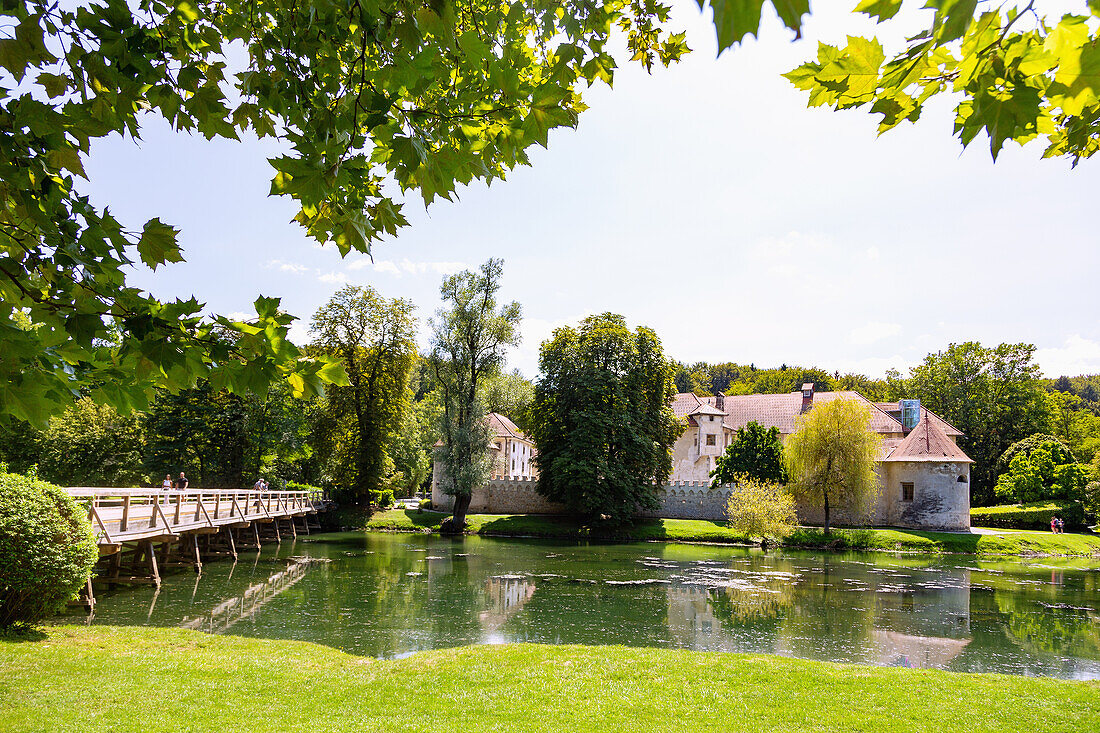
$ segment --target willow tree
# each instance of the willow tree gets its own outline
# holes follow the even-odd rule
[[[339,359],[347,372],[348,386],[331,385],[327,391],[326,400],[338,426],[343,421],[350,429],[339,460],[349,460],[350,491],[355,500],[366,502],[379,490],[392,460],[387,456],[386,447],[403,422],[410,398],[409,377],[417,357],[415,340],[416,322],[413,302],[401,298],[387,299],[369,287],[357,287],[349,285],[337,292],[312,318],[313,348]]]
[[[535,459],[539,472],[538,493],[587,518],[622,523],[631,520],[639,510],[657,510],[656,488],[667,480],[672,468],[671,448],[684,428],[669,406],[675,393],[674,370],[655,332],[642,326],[631,332],[622,316],[609,313],[587,317],[577,329],[562,326],[540,349],[540,372],[531,413],[532,435],[539,449]]]
[[[440,289],[444,306],[432,321],[432,348],[430,360],[443,406],[443,418],[440,426],[441,444],[439,454],[442,464],[441,491],[455,497],[452,519],[447,528],[453,531],[462,531],[473,491],[487,481],[493,463],[489,449],[490,439],[483,387],[490,378],[499,374],[504,360],[506,347],[519,344],[522,313],[520,304],[514,301],[498,306],[497,301],[503,270],[503,260],[491,259],[482,265],[478,273],[464,271],[445,278]]]
[[[832,507],[844,507],[854,518],[867,516],[879,489],[879,479],[874,469],[882,448],[882,438],[868,428],[872,416],[871,409],[854,399],[836,398],[816,405],[798,419],[797,428],[787,441],[785,450],[791,480],[787,487],[796,498],[822,507],[824,514],[824,533],[829,534]]]

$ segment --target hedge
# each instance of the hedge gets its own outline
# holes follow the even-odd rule
[[[1037,530],[1049,530],[1052,516],[1057,516],[1064,520],[1065,528],[1081,528],[1085,526],[1085,513],[1080,501],[1043,501],[1026,504],[1018,504],[972,508],[970,514],[971,526]]]

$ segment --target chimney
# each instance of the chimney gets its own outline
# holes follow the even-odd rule
[[[801,413],[803,414],[809,411],[812,406],[814,394],[814,383],[804,383],[802,386],[802,402]]]
[[[715,396],[715,404],[716,408],[724,412],[724,402],[725,396],[720,390]]]

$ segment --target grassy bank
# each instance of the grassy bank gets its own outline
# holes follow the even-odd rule
[[[907,731],[920,730],[1015,731],[1100,730],[1100,683],[842,665],[774,657],[628,648],[524,645],[470,647],[421,653],[405,659],[381,662],[306,643],[213,636],[178,629],[66,627],[47,630],[45,638],[29,641],[0,640],[0,731],[52,732],[135,731],[142,733],[235,730],[255,732],[372,730],[437,732],[441,730],[574,731]]]
[[[996,530],[997,534],[966,534],[895,529],[837,529],[828,537],[816,528],[802,528],[784,542],[787,547],[846,550],[872,550],[941,553],[962,553],[996,555],[1044,555],[1085,556],[1100,555],[1100,537],[1093,535],[1007,530]],[[613,530],[589,528],[571,518],[545,515],[469,515],[468,532],[484,536],[507,536],[573,539],[702,542],[748,544],[748,539],[721,523],[707,520],[659,519],[640,520],[630,527]],[[408,532],[434,532],[447,515],[439,512],[408,510],[392,510],[375,514],[365,526],[370,530]]]

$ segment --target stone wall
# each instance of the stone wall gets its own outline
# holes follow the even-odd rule
[[[945,464],[929,462],[909,463],[880,463],[877,469],[883,489],[874,505],[870,519],[873,525],[933,529],[965,530],[969,528],[969,467],[965,464]],[[494,477],[483,487],[474,491],[469,512],[493,514],[562,514],[567,512],[562,505],[547,501],[536,492],[537,479],[527,477],[517,478]],[[725,521],[725,510],[732,491],[730,487],[711,488],[705,480],[667,483],[658,493],[659,509],[642,516]],[[821,525],[824,519],[821,507],[799,504],[796,508],[800,522]],[[438,487],[438,482],[433,482],[432,502],[435,508],[448,511],[453,507],[453,497],[443,494]],[[860,524],[861,520],[840,507],[832,507],[831,524]],[[915,483],[914,501],[902,503],[899,498],[901,480]],[[966,477],[966,482],[958,482],[959,475]]]
[[[548,501],[537,493],[537,478],[502,478],[494,477],[483,487],[474,491],[469,511],[471,513],[512,514],[561,514],[567,512],[562,505]],[[657,511],[643,515],[656,517],[723,520],[730,492],[728,487],[712,489],[704,482],[677,482],[663,487],[658,496],[662,507]],[[448,511],[453,507],[453,497],[442,493],[437,487],[433,487],[432,501],[435,508]]]

